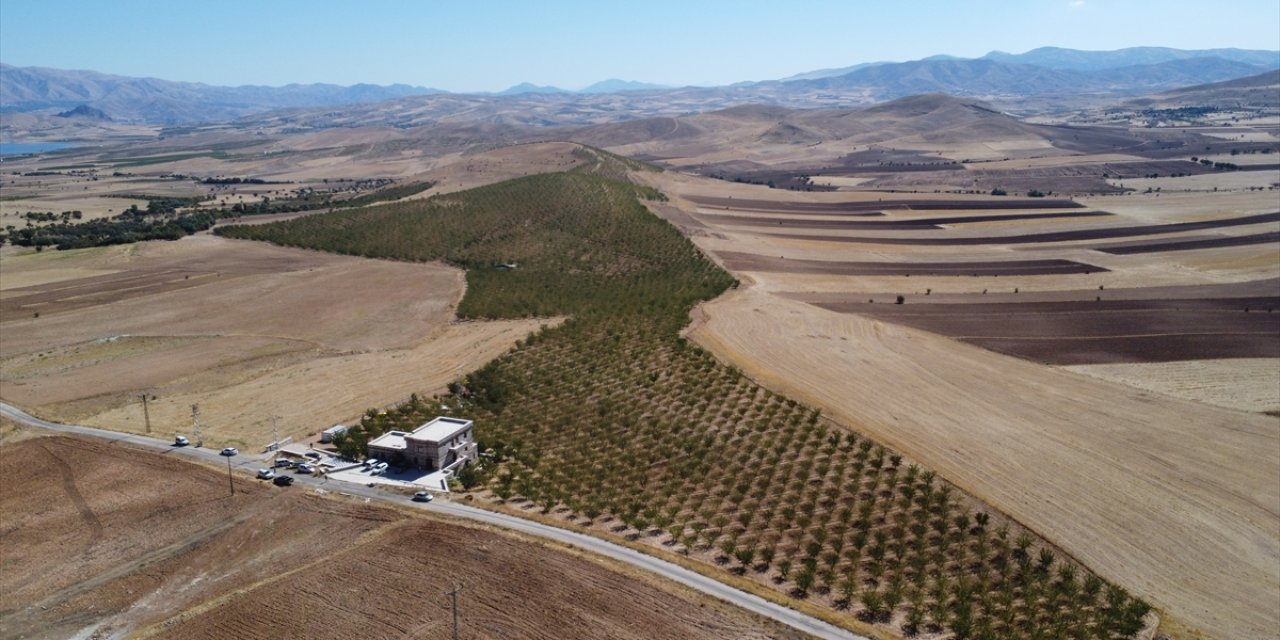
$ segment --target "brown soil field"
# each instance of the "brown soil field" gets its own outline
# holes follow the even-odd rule
[[[393,514],[317,500],[297,492],[271,492],[269,487],[240,478],[233,497],[224,474],[161,454],[93,440],[59,436],[28,439],[0,446],[0,501],[6,514],[0,546],[0,603],[0,634],[9,637],[61,637],[124,629],[173,615],[216,595],[283,572],[345,546],[344,535],[353,538],[395,518]]]
[[[837,230],[846,229],[906,230],[921,229],[940,229],[945,225],[997,222],[1026,221],[1069,218],[1104,217],[1112,214],[1100,211],[1082,211],[1076,212],[1036,214],[972,215],[941,218],[919,218],[880,220],[844,220],[779,218],[701,213],[700,218],[710,223],[733,226],[772,227]]]
[[[800,637],[795,634],[752,623],[723,606],[662,591],[642,579],[606,570],[574,555],[555,552],[494,533],[458,527],[412,523],[395,527],[359,547],[334,555],[301,579],[289,580],[235,594],[209,610],[178,619],[151,636],[165,638],[274,638],[286,635],[337,639],[358,637],[447,638],[451,628],[451,610],[444,592],[458,583],[466,586],[460,597],[463,638],[625,638],[644,639]]]
[[[450,524],[381,507],[327,498],[241,478],[232,497],[222,472],[157,453],[90,439],[53,436],[8,438],[0,449],[0,505],[6,514],[0,542],[0,636],[46,638],[123,636],[272,638],[301,632],[316,638],[380,637],[437,638],[448,633],[452,615],[444,591],[455,583],[466,585],[461,600],[463,638],[536,638],[589,637],[644,638],[785,638],[799,635],[656,579],[631,575],[582,556],[504,533]]]
[[[1157,301],[1170,299],[1231,298],[1270,297],[1280,292],[1280,279],[1272,278],[1231,283],[1129,288],[1106,288],[1102,296],[1109,300],[1146,301]],[[1099,289],[1079,289],[1023,291],[992,291],[986,294],[934,292],[926,298],[908,298],[909,303],[950,304],[996,303],[1093,302],[1099,297]],[[793,292],[779,294],[783,297],[823,306],[863,302],[868,294]],[[886,292],[870,294],[881,300],[892,298],[893,294]]]
[[[1280,244],[1280,231],[1269,232],[1236,236],[1224,236],[1158,241],[1144,241],[1096,246],[1091,249],[1115,255],[1130,255],[1148,253],[1195,250],[1263,244]]]
[[[773,233],[767,235],[801,240],[892,245],[950,246],[1002,245],[1081,241],[1217,229],[1280,222],[1280,211],[1226,219],[1151,225],[1086,229],[1052,232],[1032,233],[1005,236],[897,237],[821,235],[809,234]]]
[[[886,198],[881,194],[874,200],[835,202],[802,202],[783,200],[744,199],[690,194],[683,194],[683,198],[697,205],[750,211],[754,210],[784,213],[831,214],[861,213],[903,209],[908,210],[991,210],[1024,209],[1029,210],[1082,208],[1084,206],[1071,200],[1042,198],[1019,199],[1015,198],[987,199],[980,198],[966,199],[916,199]]]
[[[269,415],[280,415],[282,434],[298,438],[376,407],[404,400],[413,392],[429,394],[499,354],[547,321],[452,323],[454,305],[462,293],[462,272],[442,265],[399,263],[338,256],[199,235],[176,241],[4,257],[0,296],[0,397],[45,417],[137,433],[145,428],[138,395],[147,390],[156,398],[149,406],[153,428],[159,433],[185,432],[191,423],[190,405],[200,403],[206,437],[243,447],[256,447],[270,440]]]
[[[849,262],[788,259],[741,252],[719,251],[718,256],[730,270],[745,271],[846,275],[925,275],[978,276],[1066,274],[1103,272],[1105,268],[1068,260],[1043,260],[968,262]]]
[[[922,329],[1000,352],[1049,364],[1096,364],[1130,362],[1153,362],[1221,358],[1280,357],[1280,313],[1280,295],[1267,297],[1118,300],[995,303],[975,301],[965,305],[920,303],[915,297],[910,304],[896,305],[856,303],[818,304],[824,308],[843,313],[853,313]]]

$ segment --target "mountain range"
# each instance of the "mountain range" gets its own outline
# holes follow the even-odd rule
[[[71,71],[0,64],[0,111],[52,115],[85,106],[114,121],[159,124],[222,122],[283,110],[302,113],[315,126],[325,126],[313,111],[395,101],[392,110],[415,111],[430,121],[436,104],[508,112],[526,105],[538,112],[536,116],[509,116],[521,124],[576,125],[720,109],[742,104],[763,103],[795,108],[849,108],[928,92],[980,98],[1000,108],[1020,108],[1024,113],[1074,107],[1083,100],[1114,100],[1248,76],[1280,68],[1280,51],[1217,49],[1194,51],[1153,47],[1094,52],[1046,47],[1019,54],[995,52],[971,60],[942,55],[909,62],[879,62],[813,71],[778,80],[739,83],[722,87],[671,87],[614,79],[598,82],[579,91],[522,83],[499,93],[464,95],[413,85],[371,85],[293,84],[280,87],[250,86],[227,87],[112,75],[90,71]],[[422,118],[402,119],[405,127]],[[350,119],[344,114],[333,114],[333,119]]]

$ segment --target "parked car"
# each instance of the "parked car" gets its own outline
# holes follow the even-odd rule
[[[383,473],[389,468],[389,464],[385,462],[380,462],[374,467],[379,473]]]
[[[318,461],[322,458],[321,454],[314,452],[305,452],[303,455],[308,458]]]
[[[280,475],[275,477],[273,481],[276,486],[290,486],[294,481],[293,476],[285,475]]]
[[[429,502],[433,499],[430,493],[426,491],[419,491],[414,493],[412,500],[419,502]]]
[[[275,476],[275,472],[269,468],[257,469],[257,478],[262,479],[271,479]]]
[[[189,445],[189,440],[185,437],[180,435],[175,437],[174,442],[174,446],[180,447]]]
[[[238,450],[233,447],[228,447],[221,450],[220,455],[231,457],[232,456],[238,455]]]
[[[288,459],[280,458],[275,461],[274,466],[278,468],[288,468],[294,466],[294,463]]]
[[[362,468],[369,469],[379,464],[379,461],[375,458],[367,458],[362,464]]]
[[[297,473],[306,474],[310,474],[314,472],[314,467],[307,463],[298,463],[296,467]]]

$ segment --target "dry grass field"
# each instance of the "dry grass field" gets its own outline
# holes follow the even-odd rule
[[[747,285],[698,309],[689,337],[776,391],[818,406],[832,419],[889,444],[1048,538],[1090,568],[1154,603],[1172,622],[1217,638],[1270,637],[1280,625],[1273,603],[1280,595],[1280,431],[1276,418],[1256,412],[1273,410],[1280,359],[1267,351],[1280,341],[1280,318],[1249,313],[1259,343],[1242,347],[1243,361],[1197,352],[1150,364],[1122,355],[1118,363],[1059,368],[1001,354],[897,323],[934,308],[937,322],[965,323],[965,308],[1000,307],[1043,312],[1072,300],[1114,300],[1138,321],[1166,325],[1173,316],[1158,311],[1169,300],[1234,287],[1275,299],[1280,266],[1274,243],[1117,255],[1091,250],[1094,245],[1228,237],[1275,230],[1271,219],[1224,229],[1223,221],[1275,210],[1273,193],[1224,193],[1221,204],[1210,195],[1096,197],[1082,204],[1117,214],[1108,218],[1052,219],[948,226],[942,230],[907,225],[879,233],[841,230],[839,221],[907,221],[910,216],[881,201],[882,216],[850,218],[839,206],[789,205],[850,200],[865,210],[869,194],[795,194],[664,174],[661,179],[678,212],[668,215]],[[931,276],[912,271],[930,263],[1067,259],[1108,268],[1106,273],[1033,275],[973,273]],[[787,211],[798,206],[807,212],[775,217],[812,226],[799,234],[759,226],[763,210]],[[953,335],[1004,335],[996,325],[1010,320],[998,314]],[[1124,326],[1103,320],[1088,330],[1075,320],[1052,331],[1120,333]],[[1044,313],[1008,326],[1018,335],[1048,327]],[[786,201],[775,206],[708,204],[706,198]],[[881,265],[874,275],[839,275],[851,262]],[[877,238],[936,238],[937,245],[887,244]],[[1143,226],[1207,221],[1169,234]],[[1078,354],[1070,341],[1051,354]],[[1173,343],[1153,336],[1160,351]],[[1033,234],[1047,234],[1045,241],[1025,242]],[[886,273],[885,263],[904,272]],[[891,304],[905,293],[906,305]],[[848,241],[850,232],[868,239]]]
[[[5,256],[0,292],[3,329],[0,333],[0,397],[45,417],[137,433],[145,428],[138,395],[145,390],[156,398],[149,405],[154,432],[166,434],[190,429],[190,405],[200,403],[205,434],[216,442],[256,448],[270,440],[269,415],[280,415],[283,434],[300,437],[415,393],[431,393],[501,353],[543,323],[534,321],[452,323],[453,309],[463,290],[462,272],[441,265],[398,263],[322,254],[200,235],[169,243],[155,242],[85,250]]]
[[[301,633],[314,638],[386,637],[435,638],[448,633],[452,615],[444,591],[452,584],[463,583],[462,638],[773,638],[796,637],[789,631],[673,586],[621,572],[590,559],[507,534],[454,525],[381,507],[326,498],[242,478],[231,496],[222,473],[158,453],[65,436],[28,437],[10,432],[0,450],[0,506],[7,515],[0,539],[0,636],[35,638],[98,637],[269,638]]]

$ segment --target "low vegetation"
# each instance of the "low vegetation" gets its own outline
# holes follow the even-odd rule
[[[150,240],[174,240],[210,228],[220,219],[234,219],[242,216],[311,211],[320,209],[353,208],[401,199],[430,189],[435,183],[425,182],[381,188],[376,191],[342,199],[327,191],[299,190],[294,197],[273,200],[264,196],[258,201],[213,207],[199,205],[205,198],[138,195],[118,195],[113,197],[144,199],[149,202],[145,210],[134,205],[114,217],[76,223],[71,220],[81,220],[81,211],[67,211],[58,216],[50,212],[27,212],[24,216],[30,223],[24,228],[9,226],[0,235],[0,245],[7,241],[15,245],[33,247],[39,250],[49,247],[72,249],[119,244]],[[230,185],[276,184],[257,179],[204,179],[203,184]],[[30,222],[54,222],[50,225],[34,226]]]
[[[6,229],[7,233],[0,236],[0,241],[7,239],[15,245],[33,247],[39,250],[52,246],[61,249],[71,249],[129,243],[148,240],[175,240],[198,231],[209,229],[217,221],[217,215],[211,212],[199,212],[179,214],[172,210],[141,210],[134,206],[124,212],[111,218],[72,223],[65,219],[50,225]]]
[[[565,315],[570,320],[531,336],[511,351],[455,384],[446,404],[473,417],[489,462],[482,480],[497,498],[551,512],[569,509],[578,519],[616,523],[612,530],[659,543],[803,598],[821,599],[868,622],[898,624],[907,634],[945,630],[958,638],[1121,638],[1137,633],[1149,606],[1094,576],[1025,531],[1000,524],[942,480],[865,437],[829,426],[815,411],[760,387],[679,336],[692,306],[736,285],[672,226],[649,213],[639,200],[656,194],[631,185],[579,172],[527,177],[462,193],[263,225],[220,228],[222,235],[380,258],[447,261],[467,269],[468,291],[457,312],[467,319]],[[357,454],[367,440],[391,429],[409,429],[435,414],[438,405],[416,399],[390,412],[370,411],[342,445]]]

